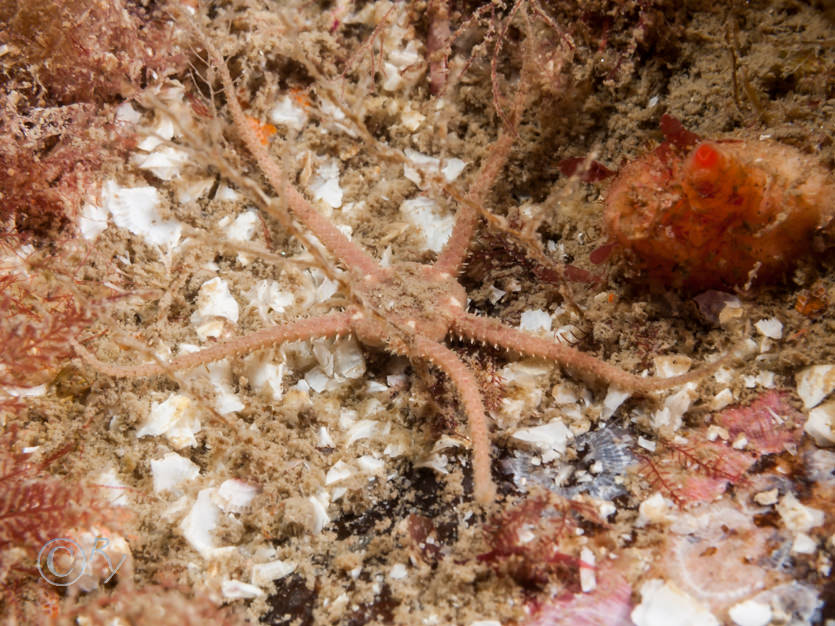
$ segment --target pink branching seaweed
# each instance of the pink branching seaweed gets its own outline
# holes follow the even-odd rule
[[[582,562],[577,558],[562,551],[560,542],[567,537],[584,521],[599,524],[604,523],[593,508],[586,504],[561,498],[553,494],[530,497],[493,518],[486,528],[487,540],[492,549],[478,557],[480,561],[488,563],[497,571],[508,575],[521,586],[531,589],[542,588],[550,582],[558,581],[568,587],[578,589],[579,572]]]
[[[686,444],[667,443],[662,451],[650,456],[642,454],[639,472],[655,489],[659,489],[680,506],[689,503],[713,500],[723,493],[729,484],[736,484],[743,480],[745,473],[755,460],[753,456],[735,449],[721,442],[712,442],[699,435],[692,435]]]

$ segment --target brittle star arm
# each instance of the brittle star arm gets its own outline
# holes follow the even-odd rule
[[[287,178],[284,172],[278,164],[269,154],[245,116],[237,98],[230,73],[218,50],[205,36],[201,36],[201,42],[205,47],[213,64],[217,70],[226,96],[227,103],[236,131],[275,191],[284,198],[293,214],[311,231],[328,250],[348,267],[366,275],[378,276],[381,271],[376,261],[361,248],[350,240],[327,219],[318,212]]]
[[[414,337],[413,348],[415,356],[428,361],[439,368],[451,379],[468,419],[468,425],[472,444],[474,493],[476,501],[485,506],[494,501],[496,490],[491,477],[490,464],[490,445],[485,412],[478,385],[474,375],[453,351],[439,343],[418,335]]]
[[[438,270],[456,276],[466,256],[479,215],[481,205],[506,161],[515,138],[515,133],[510,130],[503,130],[498,138],[489,148],[489,154],[479,171],[469,191],[463,200],[457,214],[452,233],[437,259],[434,265]]]
[[[181,355],[168,362],[162,361],[132,366],[126,365],[114,365],[102,361],[73,338],[71,342],[77,353],[94,368],[105,375],[116,377],[147,377],[161,375],[178,370],[186,370],[226,358],[256,351],[266,347],[294,341],[348,334],[351,330],[351,322],[349,313],[339,312],[310,318],[266,328],[244,336],[225,339],[210,347],[192,353]]]
[[[480,342],[502,347],[520,354],[552,360],[581,375],[605,382],[619,389],[641,395],[695,381],[716,371],[731,355],[724,357],[685,374],[666,378],[637,376],[564,344],[551,340],[534,336],[506,325],[494,319],[465,314],[453,322],[452,332]]]
[[[528,89],[523,78],[516,92],[509,117],[502,117],[505,121],[496,140],[488,146],[487,154],[457,214],[452,234],[436,260],[435,267],[442,272],[456,275],[464,261],[477,223],[479,214],[484,212],[483,205],[487,195],[507,161],[517,134],[517,126],[527,99]],[[526,58],[523,64],[523,76],[530,61]],[[514,13],[519,5],[513,8]]]

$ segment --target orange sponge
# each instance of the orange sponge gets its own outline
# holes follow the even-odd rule
[[[753,279],[759,282],[779,279],[794,266],[797,259],[811,250],[811,240],[815,231],[829,224],[835,214],[835,184],[828,172],[813,159],[793,148],[773,142],[732,140],[700,141],[691,133],[684,139],[673,137],[652,152],[626,165],[612,184],[608,193],[605,218],[612,240],[633,253],[639,264],[652,278],[668,285],[699,289],[742,285]]]

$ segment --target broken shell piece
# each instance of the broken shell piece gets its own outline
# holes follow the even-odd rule
[[[580,556],[582,563],[580,567],[580,580],[582,592],[589,593],[597,587],[595,572],[595,554],[587,547],[583,547]]]
[[[313,534],[320,534],[325,525],[329,523],[330,519],[327,513],[327,508],[330,503],[330,496],[326,491],[321,491],[315,496],[311,496],[307,499],[312,508],[312,518],[310,521],[310,529]]]
[[[184,482],[191,481],[199,475],[199,467],[191,461],[173,452],[169,452],[163,458],[150,461],[153,483],[153,488],[155,493],[159,493],[171,489]]]
[[[104,182],[101,195],[102,206],[110,212],[115,225],[143,238],[147,243],[173,249],[179,241],[182,233],[182,224],[175,220],[163,220],[158,211],[161,201],[159,192],[155,187],[147,186],[130,188],[122,187],[112,180]]]
[[[642,502],[639,507],[639,517],[635,526],[642,527],[651,524],[666,523],[672,519],[670,514],[671,506],[671,502],[665,498],[660,492],[657,492]]]
[[[331,208],[338,208],[342,206],[343,198],[343,191],[340,185],[339,178],[339,165],[335,158],[324,162],[317,168],[316,173],[309,187],[314,199],[321,201]]]
[[[601,419],[606,420],[611,417],[624,401],[630,397],[630,392],[623,391],[614,387],[609,387],[609,388],[603,402],[603,408],[601,414]]]
[[[764,506],[769,506],[777,503],[778,499],[779,491],[776,487],[772,489],[767,491],[759,492],[753,496],[753,500],[758,504]]]
[[[223,482],[213,495],[213,501],[225,512],[239,513],[245,510],[250,504],[259,491],[258,487],[236,479],[230,479]]]
[[[808,367],[799,372],[796,377],[797,389],[797,393],[803,401],[805,409],[810,409],[818,405],[835,387],[835,365],[827,364]]]
[[[419,196],[404,201],[400,206],[400,210],[407,220],[421,232],[427,248],[432,251],[437,253],[441,251],[451,235],[454,222],[454,217],[449,212],[442,209],[433,199],[423,196]]]
[[[753,600],[748,600],[735,605],[729,609],[729,616],[736,626],[765,626],[771,622],[772,616],[771,608],[766,604]]]
[[[197,498],[186,517],[181,522],[179,527],[183,536],[191,546],[195,550],[206,560],[218,554],[218,550],[224,550],[218,547],[214,532],[220,516],[220,510],[211,498],[216,489],[212,488],[207,488],[200,491]]]
[[[552,325],[552,321],[550,316],[546,311],[538,310],[526,310],[522,312],[520,320],[519,329],[530,332],[545,331],[550,331]]]
[[[644,583],[641,588],[641,603],[631,612],[631,617],[636,626],[719,626],[720,622],[703,605],[671,583],[658,579],[653,579]]]
[[[178,177],[183,164],[188,163],[189,159],[188,153],[172,146],[162,146],[147,155],[136,155],[135,161],[140,169],[144,169],[149,171],[161,180],[168,181]]]
[[[804,427],[804,431],[813,438],[817,445],[822,447],[826,447],[835,445],[835,399],[816,407],[809,413],[809,417]]]
[[[230,292],[228,283],[218,276],[203,283],[199,290],[197,299],[198,307],[191,317],[192,324],[198,328],[198,334],[200,334],[200,326],[217,317],[222,317],[233,323],[237,323],[239,316],[239,308],[237,302]]]
[[[657,431],[664,428],[670,428],[673,432],[678,430],[681,427],[683,415],[688,411],[692,402],[697,395],[696,391],[697,385],[691,382],[684,385],[682,389],[664,399],[663,406],[654,413],[652,419],[652,426]]]
[[[353,470],[347,464],[340,460],[336,462],[326,474],[325,483],[326,486],[342,481],[348,478],[353,474]]]
[[[804,533],[815,527],[822,525],[824,522],[824,512],[804,505],[791,493],[787,493],[780,501],[776,508],[787,528],[791,531],[797,533]]]
[[[770,318],[766,319],[762,319],[755,323],[755,328],[763,335],[768,338],[777,340],[782,338],[783,324],[776,318]]]
[[[197,408],[189,397],[178,394],[173,394],[162,403],[153,402],[147,419],[137,432],[137,437],[164,435],[175,449],[196,445],[195,434],[201,430],[201,426]]]
[[[249,599],[264,595],[264,592],[257,586],[233,579],[231,580],[224,580],[221,586],[221,590],[224,597],[229,600],[244,599]]]
[[[656,376],[666,378],[685,374],[690,368],[693,360],[683,355],[663,355],[654,358],[654,362],[656,370]]]
[[[346,447],[359,440],[373,438],[379,431],[379,421],[367,419],[362,419],[353,424],[347,431],[347,440],[345,444]]]
[[[817,548],[817,544],[815,540],[805,533],[798,533],[793,540],[791,551],[795,554],[814,554]]]
[[[291,562],[275,560],[270,562],[261,564],[254,565],[252,569],[252,584],[257,585],[266,585],[273,581],[284,577],[293,572],[296,568],[296,564]]]
[[[422,188],[426,186],[421,169],[432,174],[441,174],[447,183],[455,181],[466,166],[465,162],[456,158],[448,158],[443,160],[443,167],[440,159],[416,151],[411,149],[405,149],[405,155],[411,163],[409,164],[404,163],[404,176],[409,180]]]
[[[277,125],[284,125],[293,130],[298,131],[302,129],[306,123],[307,119],[307,115],[305,111],[297,105],[295,100],[286,94],[279,98],[274,107],[270,110],[269,115],[271,121]]]
[[[541,426],[520,429],[511,435],[511,439],[528,444],[537,449],[541,453],[543,462],[549,462],[562,456],[565,452],[568,441],[574,437],[571,432],[560,419],[555,419],[550,422]]]
[[[129,505],[128,494],[128,486],[118,477],[115,468],[111,467],[100,474],[95,480],[95,484],[108,493],[107,500],[109,505],[121,507]]]

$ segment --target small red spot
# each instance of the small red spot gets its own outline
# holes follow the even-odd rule
[[[718,153],[710,144],[701,144],[696,150],[694,154],[694,161],[697,166],[704,168],[711,168],[715,167],[718,161]]]
[[[588,161],[586,157],[571,157],[560,161],[557,165],[563,175],[568,176],[578,175],[582,181],[590,183],[602,181],[616,173],[602,164],[594,160]]]
[[[694,145],[700,141],[700,136],[687,130],[679,120],[666,114],[661,117],[660,124],[660,128],[667,141],[678,149],[684,151],[688,150]]]

